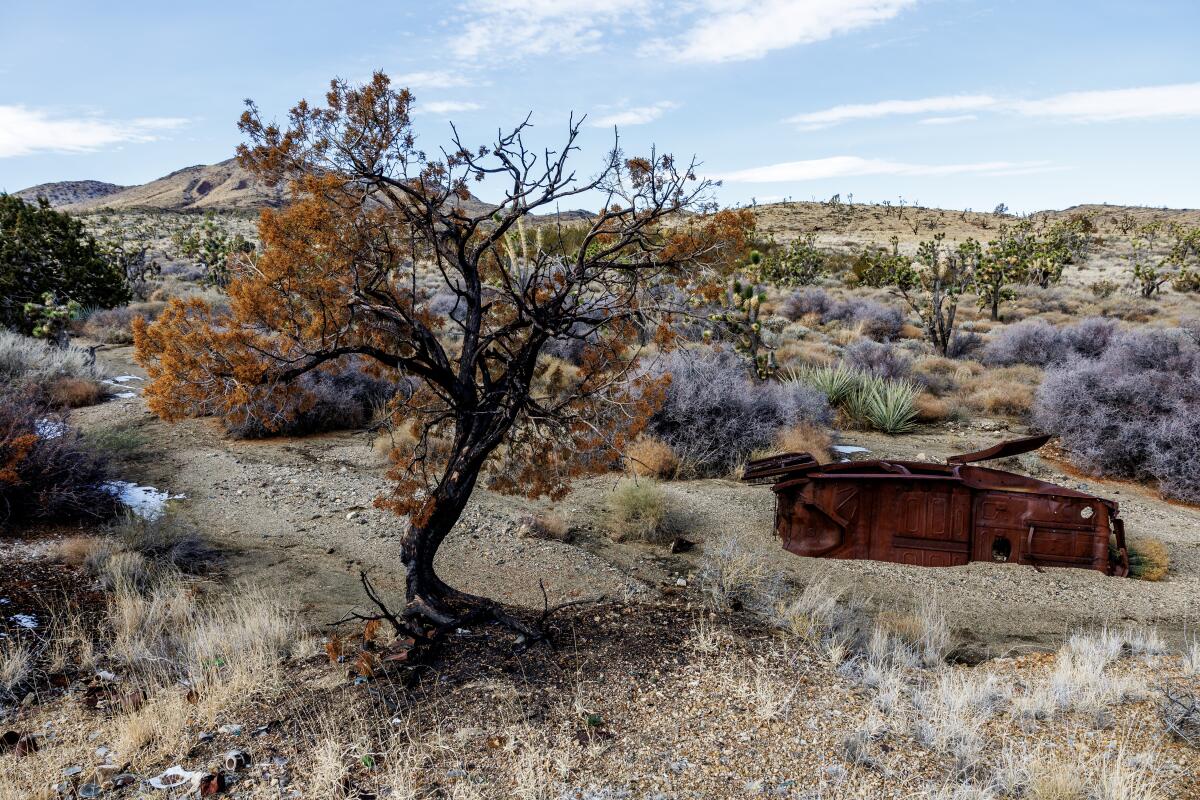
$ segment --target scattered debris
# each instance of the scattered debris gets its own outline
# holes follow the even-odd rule
[[[177,765],[169,768],[159,775],[149,780],[150,786],[159,790],[176,788],[188,784],[197,783],[204,773],[190,772]]]

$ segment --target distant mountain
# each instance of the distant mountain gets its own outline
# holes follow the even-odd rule
[[[263,185],[233,159],[211,165],[197,165],[178,170],[158,179],[142,185],[126,187],[111,194],[82,200],[67,206],[69,211],[88,211],[106,208],[118,210],[148,209],[177,211],[196,210],[248,210],[280,205],[284,196],[283,187],[271,188]]]
[[[126,187],[94,181],[76,181],[44,184],[14,193],[32,203],[38,196],[46,196],[51,204],[69,211],[86,212],[102,209],[123,210],[205,211],[210,210],[251,210],[282,205],[288,193],[283,186],[272,188],[261,183],[233,158],[213,165],[197,165],[178,170],[146,184]],[[469,214],[487,213],[495,207],[472,196],[462,204]]]
[[[92,180],[82,180],[78,181],[66,181],[41,184],[14,193],[13,195],[34,204],[39,198],[44,198],[54,207],[72,205],[89,202],[121,192],[127,187],[110,183]]]

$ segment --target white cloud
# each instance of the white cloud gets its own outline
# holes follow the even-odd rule
[[[599,49],[605,40],[629,30],[644,32],[667,29],[682,31],[678,36],[658,37],[643,43],[641,54],[690,63],[718,62],[757,59],[773,50],[820,41],[893,18],[918,0],[694,0],[684,3],[673,0],[465,0],[460,5],[462,16],[461,33],[451,41],[451,50],[458,59],[499,61],[515,57],[555,54],[567,55]]]
[[[649,123],[661,117],[665,112],[679,107],[679,104],[672,101],[661,101],[652,105],[629,108],[596,118],[591,124],[595,127],[632,126]]]
[[[809,181],[841,177],[877,175],[920,176],[940,176],[964,174],[995,175],[1022,174],[1053,169],[1048,162],[1017,162],[997,161],[939,165],[900,162],[851,156],[837,156],[826,158],[786,162],[734,171],[715,176],[721,180],[732,183],[760,183]]]
[[[412,113],[416,115],[421,114],[443,116],[450,114],[470,112],[482,109],[482,105],[474,102],[466,101],[432,101],[425,103],[421,103],[416,106]]]
[[[397,75],[392,78],[393,86],[409,88],[413,90],[422,89],[444,89],[464,87],[478,84],[461,73],[442,70],[436,71],[421,71]]]
[[[919,124],[932,125],[940,125],[955,124],[974,120],[979,117],[975,114],[964,114],[962,115],[940,116],[930,117],[919,120]]]
[[[573,53],[597,49],[605,34],[625,24],[646,25],[651,4],[643,0],[469,0],[461,5],[466,20],[461,33],[451,44],[452,52],[460,59],[497,61],[519,56]]]
[[[761,58],[771,51],[820,41],[892,19],[904,9],[915,4],[916,0],[706,0],[704,8],[693,25],[677,38],[655,40],[647,45],[647,53],[660,53],[674,60],[693,63],[726,62]]]
[[[108,119],[98,116],[67,117],[20,105],[0,105],[0,158],[28,155],[39,152],[77,153],[94,151],[127,143],[149,142],[158,139],[162,132],[176,129],[186,124],[188,120],[177,118],[139,118],[125,121]]]
[[[887,100],[873,103],[844,105],[795,115],[785,120],[809,130],[856,120],[880,119],[885,117],[963,111],[1007,112],[1025,116],[1083,122],[1200,117],[1200,83],[1192,83],[1109,90],[1083,91],[1060,94],[1036,100],[1015,100],[983,95],[961,95],[939,96],[908,100]],[[921,120],[921,124],[945,124],[977,118],[975,113],[933,117]]]
[[[890,100],[873,103],[840,105],[819,111],[795,115],[785,120],[809,129],[828,126],[854,120],[871,119],[889,116],[968,111],[990,107],[997,103],[996,99],[988,95],[951,95],[908,100]]]
[[[1200,116],[1200,83],[1191,83],[1110,90],[1084,91],[1061,94],[1041,100],[1014,102],[1012,108],[1022,115],[1068,119],[1080,122],[1191,117]]]

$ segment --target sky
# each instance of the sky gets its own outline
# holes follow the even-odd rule
[[[617,130],[628,155],[657,150],[700,159],[704,176],[723,181],[716,194],[724,204],[840,198],[988,210],[1003,202],[1016,212],[1097,203],[1200,207],[1200,49],[1195,46],[1200,0],[441,0],[316,3],[308,0],[171,3],[124,0],[0,0],[0,190],[12,191],[49,181],[93,179],[125,184],[143,183],[183,167],[228,159],[241,139],[235,124],[245,98],[254,98],[267,117],[281,117],[299,98],[321,99],[331,77],[362,81],[379,68],[415,93],[418,143],[431,152],[447,141],[452,120],[467,142],[485,143],[532,112],[536,145],[560,144],[570,114],[588,114],[575,163],[582,176],[597,170]]]

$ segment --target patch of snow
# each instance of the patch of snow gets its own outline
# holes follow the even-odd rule
[[[119,392],[114,395],[114,397],[122,399],[127,399],[136,397],[138,395],[136,393],[131,391],[125,392]]]
[[[106,382],[117,384],[123,384],[132,381],[143,381],[144,378],[132,375],[123,375],[109,378]]]
[[[46,418],[41,418],[36,421],[35,428],[37,435],[41,438],[47,440],[58,438],[64,435],[67,429],[66,424],[58,420]]]
[[[147,486],[142,486],[126,481],[109,481],[100,486],[115,496],[135,514],[148,520],[154,520],[160,517],[165,511],[167,500],[182,499],[187,496],[181,494],[175,495]]]
[[[36,616],[28,614],[18,614],[11,617],[10,619],[20,627],[27,629],[36,629],[39,624]]]
[[[830,450],[842,455],[849,455],[855,453],[866,453],[870,451],[868,449],[860,446],[846,445],[833,445]]]

